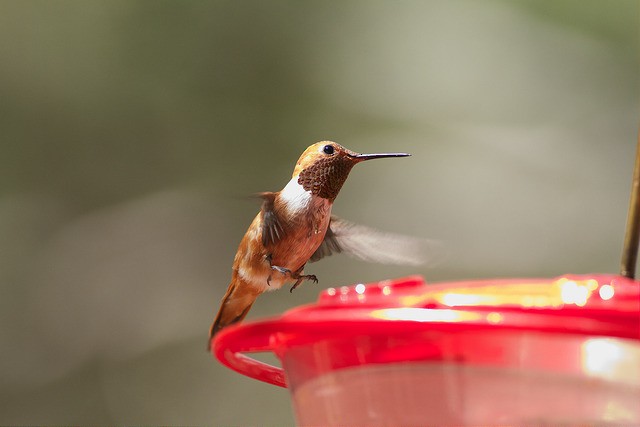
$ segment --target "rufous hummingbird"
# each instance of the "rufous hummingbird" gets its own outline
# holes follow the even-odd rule
[[[358,154],[332,141],[322,141],[309,146],[302,154],[297,162],[291,179],[281,191],[260,193],[263,200],[261,210],[254,219],[241,241],[233,263],[232,278],[210,331],[210,338],[226,326],[239,322],[245,317],[258,296],[266,291],[278,289],[286,283],[292,283],[291,292],[304,280],[318,281],[315,275],[307,275],[302,272],[307,262],[313,262],[333,253],[343,252],[365,260],[384,263],[409,264],[420,264],[421,260],[416,252],[416,239],[377,231],[370,228],[348,222],[331,215],[332,205],[354,165],[363,161],[381,158],[411,156],[406,153]]]

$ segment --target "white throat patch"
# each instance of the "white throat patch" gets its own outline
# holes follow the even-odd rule
[[[293,177],[280,193],[280,198],[284,201],[288,211],[294,213],[306,209],[311,201],[312,195],[310,191],[306,191],[298,182],[298,177]]]

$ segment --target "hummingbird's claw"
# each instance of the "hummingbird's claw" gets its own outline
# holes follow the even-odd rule
[[[302,275],[297,278],[297,280],[291,288],[289,293],[292,293],[294,289],[295,289],[301,284],[303,280],[310,280],[317,284],[318,280],[316,276],[314,275]]]

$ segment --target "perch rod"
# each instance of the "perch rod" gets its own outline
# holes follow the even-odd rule
[[[620,268],[620,275],[630,278],[634,278],[635,274],[638,249],[640,225],[640,134],[639,132],[631,191],[629,208],[627,217],[626,230]]]

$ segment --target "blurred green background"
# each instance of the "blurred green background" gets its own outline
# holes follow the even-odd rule
[[[409,151],[413,158],[366,163],[353,171],[334,207],[335,214],[376,228],[441,240],[450,255],[441,265],[423,269],[371,265],[336,255],[306,269],[320,278],[319,286],[308,282],[294,293],[276,292],[260,297],[248,319],[272,315],[313,300],[322,288],[422,273],[428,281],[509,276],[552,276],[564,273],[616,272],[622,243],[639,116],[639,1],[612,0],[484,1],[5,1],[0,6],[0,424],[135,424],[284,425],[293,423],[287,391],[244,378],[222,367],[205,350],[208,328],[227,285],[238,242],[260,206],[246,195],[283,188],[306,145],[329,138],[359,152]]]

